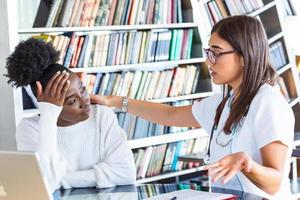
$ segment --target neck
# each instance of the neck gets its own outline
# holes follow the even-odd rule
[[[57,126],[65,127],[74,125],[78,123],[79,122],[71,122],[64,120],[60,118],[58,118],[57,122]]]
[[[239,92],[241,85],[241,81],[237,81],[237,82],[229,84],[229,85],[232,89],[234,93],[235,97],[236,96],[240,93]]]

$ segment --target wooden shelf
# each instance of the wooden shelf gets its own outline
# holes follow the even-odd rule
[[[294,140],[293,145],[295,147],[300,146],[300,132],[295,132],[294,136]]]
[[[156,136],[142,138],[138,139],[128,140],[128,144],[131,149],[143,148],[144,147],[162,144],[174,142],[179,141],[192,139],[204,137],[208,137],[208,135],[202,128],[200,129],[195,129],[183,132],[176,133],[172,133]]]
[[[151,177],[146,178],[137,180],[136,183],[139,184],[147,183],[152,182],[163,179],[179,176],[196,172],[202,171],[204,170],[204,166],[200,166],[200,167],[189,169],[173,172],[168,173],[157,176]]]
[[[160,29],[165,29],[186,28],[196,28],[198,24],[194,23],[175,23],[173,24],[156,24],[136,25],[121,25],[105,26],[85,27],[56,27],[44,28],[40,28],[22,29],[17,32],[20,34],[26,34],[45,33],[51,33],[72,32],[79,32],[108,31],[116,31],[135,30],[139,30]]]
[[[286,65],[282,67],[277,70],[277,74],[280,75],[287,71],[287,70],[291,68],[291,66],[289,63],[287,64]]]
[[[247,15],[252,16],[256,16],[272,7],[276,5],[276,1],[273,1],[267,4],[263,7]]]
[[[271,44],[280,38],[284,36],[283,32],[281,32],[277,34],[269,39],[268,40],[268,44],[270,45]]]
[[[142,70],[146,71],[153,70],[160,70],[173,68],[178,65],[185,64],[190,64],[201,63],[205,62],[206,58],[192,58],[190,59],[177,60],[169,61],[149,62],[147,63],[129,64],[119,65],[108,66],[96,67],[76,68],[70,68],[73,72],[78,73],[76,72],[95,73],[104,73],[121,71],[125,70],[129,71],[130,70]]]
[[[152,102],[161,103],[172,102],[184,100],[195,99],[197,99],[211,96],[215,93],[213,92],[205,92],[201,93],[194,94],[188,95],[186,95],[174,97],[170,97],[158,99],[148,100],[148,101]]]
[[[299,97],[297,97],[293,99],[289,102],[290,107],[292,107],[296,105],[298,102],[299,104]]]

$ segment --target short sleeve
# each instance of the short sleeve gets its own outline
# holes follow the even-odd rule
[[[202,128],[208,133],[210,133],[212,128],[213,123],[215,116],[216,110],[218,106],[222,99],[222,94],[218,94],[204,99],[200,101],[193,104],[192,108],[192,112],[194,117]]]
[[[257,97],[259,98],[254,99],[249,111],[252,113],[253,120],[254,124],[254,136],[256,141],[259,148],[261,148],[270,143],[276,141],[280,141],[289,147],[291,146],[293,139],[294,129],[294,125],[295,121],[293,113],[290,107],[283,97],[275,91],[270,92],[265,92]]]

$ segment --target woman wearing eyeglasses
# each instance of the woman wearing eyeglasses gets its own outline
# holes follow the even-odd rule
[[[287,199],[290,192],[288,179],[289,165],[288,161],[291,154],[291,145],[293,140],[294,122],[294,117],[291,109],[285,99],[271,86],[275,84],[276,73],[270,64],[267,37],[261,24],[256,18],[247,16],[234,16],[219,21],[212,29],[209,44],[209,49],[205,49],[208,64],[213,82],[224,86],[224,92],[207,98],[190,106],[174,107],[162,104],[136,100],[115,96],[92,96],[92,102],[116,107],[150,121],[168,126],[203,127],[210,135],[209,149],[210,163],[207,167],[214,186],[234,189],[256,194],[268,198]]]

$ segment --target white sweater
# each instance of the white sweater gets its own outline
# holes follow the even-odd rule
[[[46,176],[52,192],[61,187],[65,188],[78,187],[91,187],[96,186],[101,188],[112,187],[118,185],[134,184],[136,179],[136,170],[132,153],[126,142],[126,133],[119,127],[115,114],[108,107],[97,105],[93,105],[89,119],[71,126],[65,127],[57,127],[57,120],[62,108],[46,102],[40,102],[39,107],[41,114],[28,118],[23,119],[18,126],[16,134],[17,148],[21,151],[34,151],[39,153],[43,173]]]

